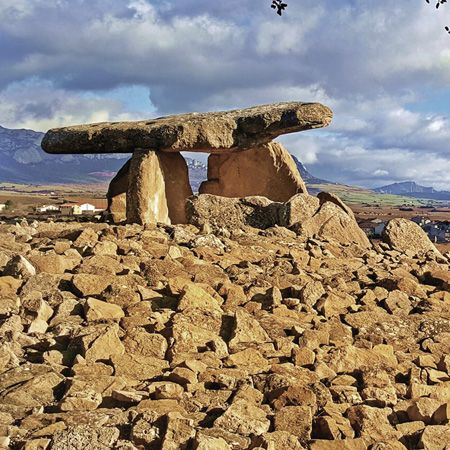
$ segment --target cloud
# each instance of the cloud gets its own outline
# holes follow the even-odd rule
[[[416,181],[450,188],[449,153],[450,123],[448,110],[438,114],[413,107],[426,99],[426,90],[448,94],[450,87],[450,52],[443,26],[448,17],[423,4],[413,4],[408,0],[359,0],[290,1],[287,12],[280,19],[263,0],[215,2],[208,0],[168,0],[161,2],[146,0],[3,0],[0,6],[0,29],[2,69],[0,73],[0,125],[43,129],[54,126],[103,120],[120,120],[194,110],[218,110],[286,100],[320,101],[332,107],[336,116],[331,127],[321,132],[317,130],[283,138],[288,147],[302,159],[317,176],[343,182],[373,185],[415,177]],[[131,86],[146,98],[143,102],[127,100],[116,92]]]
[[[89,122],[113,121],[138,119],[141,115],[124,111],[124,105],[118,100],[113,100],[93,95],[87,96],[80,93],[67,92],[61,89],[55,89],[49,82],[40,82],[35,80],[27,83],[13,83],[6,89],[0,92],[0,110],[1,124],[6,127],[15,128],[26,128],[38,131],[45,131],[52,127],[72,125]]]

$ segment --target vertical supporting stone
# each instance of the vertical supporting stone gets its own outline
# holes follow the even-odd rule
[[[294,161],[286,149],[279,143],[271,142],[260,147],[244,151],[224,154],[211,154],[208,159],[208,180],[202,183],[199,189],[199,193],[218,195],[228,197],[263,196],[275,201],[285,202],[297,193],[307,193],[306,187],[302,179]]]
[[[190,185],[187,163],[181,153],[170,153],[158,152],[157,154],[164,177],[166,198],[168,207],[169,217],[172,224],[183,224],[187,223],[186,208],[186,199],[194,194]]]
[[[147,224],[160,222],[168,224],[173,223],[186,223],[185,203],[187,198],[193,194],[189,182],[187,164],[180,153],[167,153],[144,150],[135,150],[129,166],[128,185],[126,200],[126,211],[127,221],[131,223]]]
[[[119,223],[126,220],[126,199],[128,187],[128,178],[130,163],[129,159],[122,168],[117,173],[110,183],[107,194],[108,206],[107,211],[111,219],[115,223]]]
[[[170,224],[165,188],[164,176],[156,152],[143,150],[136,150],[131,158],[127,196],[127,221],[131,223],[146,224],[154,224],[160,222]]]

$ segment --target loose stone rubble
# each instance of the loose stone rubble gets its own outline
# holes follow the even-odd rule
[[[332,111],[326,106],[316,103],[286,102],[224,112],[194,113],[166,117],[145,121],[89,124],[49,130],[42,141],[42,148],[49,153],[133,153],[131,159],[124,165],[111,182],[107,193],[109,218],[115,223],[125,222],[143,224],[186,224],[185,201],[192,195],[186,162],[179,152],[190,151],[211,153],[208,162],[208,180],[203,183],[199,192],[230,197],[263,196],[275,201],[287,201],[296,193],[306,193],[306,187],[291,156],[281,144],[271,141],[279,135],[328,126],[332,118]]]
[[[335,197],[300,194],[282,204],[257,197],[239,200],[203,195],[192,198],[190,220],[195,216],[195,225],[132,225],[37,223],[0,224],[0,447],[25,450],[170,449],[232,450],[271,449],[415,449],[444,450],[450,441],[450,290],[449,257],[430,250],[421,239],[406,251],[397,250],[395,224],[387,228],[386,243],[371,244],[360,237],[348,240],[354,220],[350,210]],[[284,227],[270,221],[275,217],[284,219]]]

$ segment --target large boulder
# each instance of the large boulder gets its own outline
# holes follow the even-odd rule
[[[371,248],[371,244],[365,233],[359,227],[351,210],[337,197],[330,194],[314,197],[307,194],[297,194],[285,203],[273,202],[264,197],[229,198],[203,194],[189,198],[187,204],[187,214],[189,223],[201,227],[207,224],[213,228],[226,228],[230,230],[243,229],[248,226],[260,229],[266,229],[277,225],[287,227],[293,230],[304,239],[315,237],[320,239],[363,249]]]
[[[320,206],[309,219],[305,214],[305,220],[301,220],[293,225],[297,233],[309,238],[314,236],[321,240],[332,240],[341,244],[353,244],[361,248],[370,248],[372,244],[364,232],[358,225],[352,211],[336,196],[324,195],[318,194]]]
[[[215,229],[220,228],[226,228],[232,230],[242,229],[248,226],[260,229],[265,229],[274,226],[279,220],[279,212],[280,204],[271,201],[264,197],[229,198],[207,194],[199,194],[188,199],[186,206],[187,218],[189,223],[201,227],[208,225]]]
[[[128,187],[126,201],[126,217],[129,222],[144,224],[155,223],[159,222],[168,224],[173,223],[186,223],[185,206],[186,199],[193,193],[189,184],[187,164],[180,154],[168,154],[142,150],[136,150],[133,155],[129,167],[128,176]]]
[[[208,159],[208,180],[202,183],[199,189],[199,193],[211,194],[229,197],[263,196],[275,201],[287,201],[295,194],[308,192],[293,159],[287,150],[279,143],[272,142],[252,149],[240,152],[211,154]]]
[[[329,108],[318,103],[288,102],[258,106],[250,108],[223,112],[193,113],[134,122],[101,123],[75,126],[49,130],[42,141],[42,147],[46,152],[56,154],[111,153],[130,153],[138,149],[146,149],[173,152],[188,151],[208,152],[227,151],[252,148],[270,141],[279,135],[327,126],[331,122],[332,112]]]
[[[430,251],[438,256],[442,256],[419,225],[409,220],[401,218],[397,218],[389,221],[384,230],[382,236],[383,241],[388,244],[394,249],[403,253],[409,252],[416,255],[424,254]]]

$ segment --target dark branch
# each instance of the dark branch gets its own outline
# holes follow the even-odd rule
[[[283,11],[285,10],[288,5],[281,0],[273,0],[271,6],[272,9],[275,9],[278,15],[281,16]]]

